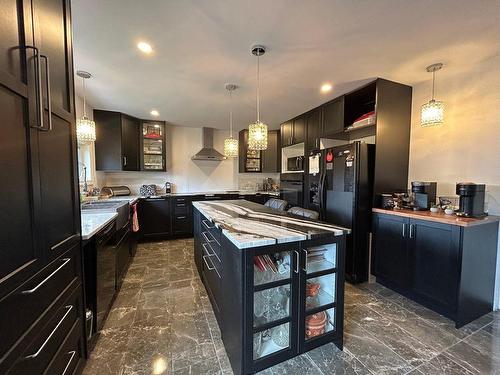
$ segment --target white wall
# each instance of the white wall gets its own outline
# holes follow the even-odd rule
[[[162,187],[166,181],[174,182],[173,192],[187,192],[232,190],[251,187],[255,189],[257,183],[262,183],[263,178],[268,177],[279,179],[279,174],[238,174],[238,158],[227,159],[219,162],[213,161],[191,160],[192,156],[200,150],[202,145],[202,128],[167,126],[166,132],[167,142],[167,172],[108,172],[104,174],[104,185],[128,185],[136,195],[142,184],[155,184]],[[228,135],[228,131],[214,130],[214,148],[222,154],[224,140]]]
[[[438,195],[455,195],[455,182],[468,181],[487,184],[487,197],[489,214],[500,215],[500,70],[500,55],[478,61],[471,56],[475,63],[464,66],[463,59],[461,67],[447,66],[437,74],[436,99],[441,100],[445,103],[445,125],[437,127],[425,128],[420,127],[420,106],[429,100],[431,83],[427,82],[413,86],[413,100],[409,174],[409,182],[417,180],[438,181]],[[499,244],[497,259],[496,307],[500,309],[500,246]]]

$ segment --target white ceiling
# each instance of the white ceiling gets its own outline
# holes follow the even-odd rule
[[[261,119],[272,127],[353,88],[363,82],[377,76],[413,85],[429,79],[425,66],[438,61],[445,63],[444,75],[470,68],[472,64],[499,53],[500,6],[498,0],[376,0],[308,0],[195,0],[72,0],[75,70],[86,70],[94,74],[87,86],[88,100],[93,107],[120,111],[148,119],[151,108],[158,109],[160,118],[176,125],[228,127],[228,97],[223,85],[229,81],[241,87],[233,94],[235,127],[242,128],[255,120],[256,59],[250,52],[250,47],[257,42],[265,45],[269,50],[261,59]],[[152,44],[155,52],[148,57],[137,50],[136,45],[142,39]],[[326,81],[333,83],[333,91],[325,96],[319,92],[319,86]],[[81,80],[76,82],[77,92],[81,93]]]

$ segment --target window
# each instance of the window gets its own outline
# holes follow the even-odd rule
[[[95,161],[94,142],[86,142],[88,143],[78,144],[78,166],[79,180],[81,187],[83,185],[85,177],[87,184],[95,186]]]

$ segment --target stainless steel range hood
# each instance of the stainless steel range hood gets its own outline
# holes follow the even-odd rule
[[[214,128],[204,127],[202,129],[202,149],[192,157],[192,160],[202,160],[221,161],[227,158],[213,148],[213,140]]]

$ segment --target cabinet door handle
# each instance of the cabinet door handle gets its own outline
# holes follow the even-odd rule
[[[305,254],[305,265],[303,269],[307,274],[308,262],[308,251],[305,249],[303,249],[303,251]]]
[[[123,165],[124,167],[127,166],[127,157],[125,156],[123,156]]]
[[[70,261],[70,258],[63,258],[63,263],[55,270],[43,280],[35,287],[31,289],[22,291],[21,294],[31,294],[35,292],[44,284],[50,279],[61,269]]]
[[[37,111],[36,109],[37,117],[37,121],[40,125],[33,125],[30,127],[40,130],[45,130],[44,125],[44,117],[43,96],[43,92],[41,78],[41,66],[39,49],[34,46],[26,46],[27,49],[33,49],[34,53],[35,67],[35,84],[36,88],[35,92],[35,96]]]
[[[294,272],[298,274],[299,272],[299,262],[300,258],[299,253],[297,250],[294,250],[294,253],[296,257],[296,263]]]
[[[41,54],[40,57],[45,60],[45,73],[47,97],[48,119],[48,128],[42,130],[47,131],[51,131],[53,126],[52,121],[52,116],[51,95],[50,75],[49,58],[45,55]],[[42,109],[43,107],[43,100],[42,102]]]
[[[406,231],[405,227],[406,229],[406,224],[403,223],[402,228],[402,237],[405,238],[406,236]]]
[[[409,231],[409,238],[413,238],[414,237],[413,234],[413,229],[414,225],[412,224],[410,224]]]
[[[66,353],[71,355],[69,360],[61,375],[65,375],[70,365],[73,360],[74,356],[76,355],[76,351],[69,351],[71,352]]]
[[[63,323],[67,316],[73,308],[73,305],[69,305],[64,307],[68,310],[66,312],[56,326],[42,344],[36,352],[32,354],[25,357],[25,359],[32,359],[37,357],[43,350],[53,335],[57,330],[62,323]]]

